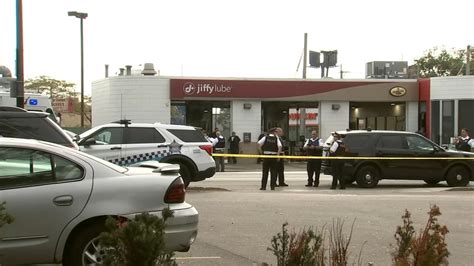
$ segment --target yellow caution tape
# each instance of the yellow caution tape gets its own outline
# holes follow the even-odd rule
[[[359,160],[363,159],[368,160],[368,159],[373,160],[474,160],[474,157],[338,157],[328,156],[330,157],[322,156],[298,156],[278,155],[280,156],[274,155],[266,155],[244,154],[233,154],[213,153],[212,156],[217,157],[225,157],[248,158],[266,158],[289,159],[305,160],[312,159],[326,159],[324,160],[343,159],[348,160],[350,159]]]

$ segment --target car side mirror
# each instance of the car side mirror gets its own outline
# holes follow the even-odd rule
[[[442,148],[446,150],[449,149],[449,146],[445,144],[444,144],[440,146],[442,147]]]
[[[93,145],[97,144],[96,143],[96,140],[94,138],[90,138],[86,140],[81,144],[86,147]]]
[[[72,141],[79,142],[80,140],[80,136],[79,135],[75,135],[72,139],[74,140]]]

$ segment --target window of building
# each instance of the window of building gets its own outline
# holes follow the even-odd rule
[[[431,129],[432,135],[431,133],[431,138],[435,143],[440,144],[440,101],[432,101],[431,104]]]
[[[442,103],[442,134],[441,143],[444,144],[449,144],[450,142],[450,138],[454,136],[455,132],[454,127],[454,101],[452,100],[444,100]]]
[[[473,117],[474,111],[474,100],[459,100],[458,111],[458,135],[462,127],[463,128],[467,128],[471,131],[471,135],[474,135],[474,121]]]

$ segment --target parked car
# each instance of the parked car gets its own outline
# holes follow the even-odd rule
[[[7,137],[21,138],[34,139],[46,141],[59,144],[71,148],[78,149],[77,144],[54,122],[49,118],[49,114],[44,112],[28,111],[22,108],[6,106],[0,106],[0,136]]]
[[[144,212],[160,216],[163,209],[168,207],[174,212],[173,217],[168,219],[165,234],[166,248],[175,251],[187,251],[197,236],[198,213],[193,206],[185,202],[185,190],[183,181],[179,175],[178,165],[166,164],[147,165],[146,167],[122,167],[73,149],[66,149],[60,145],[34,140],[7,138],[0,138],[0,202],[6,202],[6,211],[15,218],[14,222],[0,228],[0,265],[9,265],[40,263],[63,263],[63,265],[87,265],[101,262],[103,251],[97,244],[99,234],[104,231],[104,220],[110,216],[122,219],[133,219],[135,215]]]
[[[470,181],[474,181],[474,159],[474,153],[447,150],[434,143],[430,140],[416,133],[398,131],[366,130],[355,130],[353,131],[336,131],[339,135],[343,136],[346,149],[344,156],[349,157],[365,157],[361,159],[347,159],[344,164],[343,175],[347,182],[356,182],[360,187],[369,188],[377,186],[378,182],[383,179],[423,180],[429,184],[436,184],[445,180],[449,186],[467,186]],[[325,142],[323,156],[329,156],[329,148],[334,141],[332,134]],[[322,159],[322,171],[326,174],[331,174],[330,160]],[[376,159],[381,157],[402,157],[407,159]]]
[[[123,120],[113,123],[97,126],[79,135],[78,143],[80,150],[87,153],[119,165],[126,166],[145,161],[152,160],[180,165],[180,173],[187,187],[191,181],[200,181],[213,176],[215,173],[215,163],[212,157],[212,144],[206,140],[201,131],[191,126],[172,125],[157,123],[132,123],[128,120]]]

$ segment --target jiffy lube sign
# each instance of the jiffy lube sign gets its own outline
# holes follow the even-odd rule
[[[210,83],[190,82],[186,82],[183,86],[183,91],[185,95],[190,96],[201,96],[205,97],[206,96],[221,95],[230,94],[232,91],[232,87],[224,84],[214,83]]]

